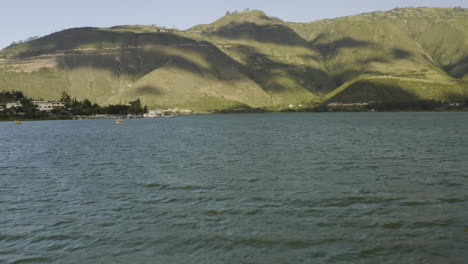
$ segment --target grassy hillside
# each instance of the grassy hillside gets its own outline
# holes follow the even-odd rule
[[[209,110],[247,105],[256,107],[270,104],[271,98],[254,82],[249,78],[244,68],[209,42],[198,41],[184,36],[177,32],[158,32],[160,30],[150,28],[141,33],[142,27],[117,27],[109,29],[81,28],[63,31],[37,40],[8,48],[2,52],[6,62],[0,71],[0,76],[5,89],[21,90],[33,97],[57,98],[64,91],[80,99],[89,98],[99,103],[112,103],[125,102],[140,97],[145,104],[154,107],[189,107],[195,110]]]
[[[209,25],[196,26],[188,31],[200,34],[206,39],[217,46],[246,68],[252,79],[271,95],[274,104],[280,108],[290,104],[307,104],[320,101],[320,97],[333,90],[335,86],[323,67],[319,53],[310,47],[309,43],[279,19],[270,18],[260,11],[250,11],[230,14]]]
[[[466,58],[468,52],[467,45],[468,12],[464,9],[409,8],[407,9],[397,9],[386,12],[377,12],[348,17],[316,21],[306,24],[291,23],[291,27],[321,53],[326,70],[334,80],[338,88],[325,98],[331,100],[364,101],[377,95],[383,101],[402,100],[399,91],[406,93],[406,100],[430,99],[439,100],[459,100],[467,96],[467,84],[463,80],[467,75]],[[384,83],[396,88],[395,93],[389,91],[389,87]],[[346,92],[346,96],[332,96],[340,92]],[[365,85],[360,81],[364,76],[367,80]]]
[[[384,102],[422,100],[457,101],[468,97],[468,11],[461,8],[409,8],[303,23],[287,23],[258,11],[232,13],[208,25],[200,25],[184,31],[148,26],[118,26],[110,28],[79,28],[66,30],[38,39],[8,47],[0,52],[0,90],[21,90],[29,97],[58,98],[64,90],[78,99],[88,98],[100,104],[127,102],[138,98],[151,107],[172,107],[187,108],[197,111],[251,107],[284,108],[291,104],[307,106],[323,102],[362,102],[375,101]]]

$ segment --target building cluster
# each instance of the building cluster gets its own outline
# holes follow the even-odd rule
[[[157,110],[149,110],[148,113],[144,114],[143,117],[148,118],[156,118],[169,116],[173,116],[174,114],[174,112],[169,110],[159,109],[155,109]]]
[[[45,111],[49,112],[55,109],[61,109],[65,108],[65,102],[59,101],[45,101],[37,99],[33,99],[32,102],[36,106],[39,111]]]
[[[22,106],[20,102],[10,102],[6,104],[6,109],[15,108],[23,107]]]
[[[34,99],[30,101],[36,106],[39,111],[43,111],[50,112],[55,109],[61,109],[65,108],[65,102],[57,101],[46,101],[38,99]],[[18,108],[22,107],[22,105],[20,101],[15,101],[17,102],[9,102],[5,104],[5,109]],[[4,110],[3,107],[0,110]]]
[[[173,108],[175,109],[161,109],[149,110],[148,113],[144,114],[143,117],[148,118],[171,117],[177,114],[193,114],[193,110],[185,109]],[[31,101],[36,107],[40,111],[50,112],[55,109],[65,109],[65,102],[59,101],[48,101],[37,99],[32,99]],[[7,102],[4,106],[0,106],[0,111],[4,111],[6,109],[19,108],[23,107],[20,101],[16,101],[14,102]],[[103,118],[114,117],[111,115],[102,115],[104,116],[95,115],[96,118]],[[127,117],[132,118],[132,114]]]
[[[173,109],[161,109],[149,110],[148,113],[144,114],[143,117],[146,118],[154,118],[165,117],[169,117],[173,116],[177,114],[191,114],[193,113],[192,110],[186,109],[181,109],[175,108]]]

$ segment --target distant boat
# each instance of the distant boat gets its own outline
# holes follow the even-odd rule
[[[16,120],[15,119],[15,124],[22,124],[22,121]]]
[[[123,125],[124,123],[125,122],[121,119],[117,119],[116,122],[117,125]]]

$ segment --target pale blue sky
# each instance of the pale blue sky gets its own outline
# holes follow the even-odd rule
[[[42,36],[65,28],[89,26],[104,27],[117,25],[138,24],[148,25],[153,24],[184,29],[199,24],[209,23],[224,15],[226,11],[242,10],[246,8],[262,10],[271,16],[278,17],[286,21],[307,22],[324,18],[330,18],[380,10],[388,10],[398,7],[419,6],[448,7],[457,6],[468,7],[468,0],[283,0],[229,0],[135,0],[0,0],[0,49],[8,46],[11,42],[38,35]]]

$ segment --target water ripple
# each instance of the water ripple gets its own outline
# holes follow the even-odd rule
[[[468,155],[468,141],[464,131],[468,131],[468,116],[464,113],[341,113],[337,114],[291,114],[190,116],[171,119],[128,120],[125,126],[117,126],[109,120],[26,122],[19,128],[0,123],[0,263],[10,263],[290,263],[464,263],[468,260],[466,226],[468,200],[466,162]]]

